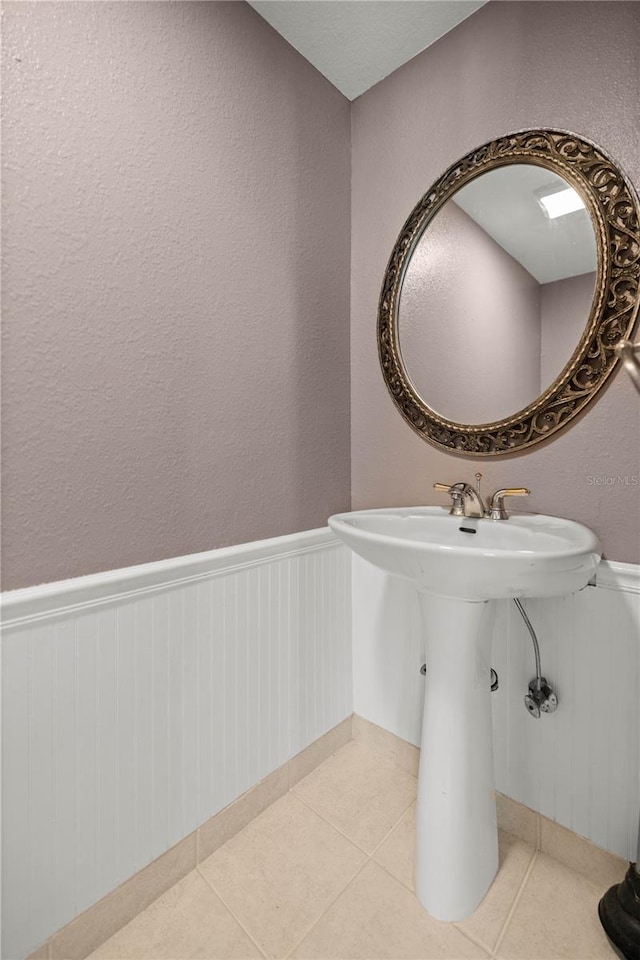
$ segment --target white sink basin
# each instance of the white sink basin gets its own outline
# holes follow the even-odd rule
[[[450,516],[445,507],[428,507],[369,510],[335,515],[328,520],[333,532],[363,558],[392,574],[413,581],[418,588],[441,596],[480,600],[514,597],[538,597],[563,595],[584,587],[595,572],[601,553],[599,543],[594,533],[575,521],[540,515],[512,516],[508,520],[472,519]]]
[[[426,678],[416,818],[415,894],[431,915],[445,921],[461,921],[473,913],[491,885],[498,866],[498,854],[492,747],[490,685],[490,619],[497,599],[563,595],[586,586],[596,569],[601,554],[597,538],[589,529],[573,521],[539,515],[513,516],[506,520],[454,518],[441,506],[371,510],[335,515],[328,520],[333,532],[360,556],[393,575],[412,581],[418,589],[424,622]]]

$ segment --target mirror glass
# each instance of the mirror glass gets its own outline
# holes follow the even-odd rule
[[[596,239],[591,218],[579,195],[564,179],[544,167],[522,162],[490,170],[465,185],[447,201],[427,226],[413,251],[404,277],[398,305],[398,340],[405,371],[425,404],[445,419],[464,424],[490,423],[509,417],[537,399],[554,381],[570,359],[585,330],[594,297],[597,265]]]

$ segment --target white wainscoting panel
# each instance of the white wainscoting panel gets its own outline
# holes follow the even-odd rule
[[[564,598],[522,601],[540,641],[543,674],[552,682],[560,698],[557,713],[535,720],[527,713],[522,700],[536,672],[531,639],[516,607],[511,601],[497,601],[492,643],[492,663],[500,678],[499,690],[492,695],[494,730],[494,764],[497,789],[620,856],[635,860],[640,804],[640,566],[602,562],[595,585]],[[353,600],[354,712],[419,746],[424,685],[418,669],[424,661],[421,614],[412,585],[390,577],[354,555],[352,559]]]
[[[328,530],[324,529],[4,594],[3,603],[2,678],[2,834],[3,958],[23,958],[55,931],[151,861],[352,712],[350,555]]]

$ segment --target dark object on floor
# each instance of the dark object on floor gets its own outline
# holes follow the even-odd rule
[[[610,888],[600,901],[598,908],[601,923],[610,942],[618,955],[626,960],[640,960],[640,876],[634,864],[630,864],[628,872],[621,883]]]

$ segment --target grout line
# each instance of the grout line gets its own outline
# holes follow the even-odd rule
[[[471,943],[493,958],[494,956],[493,950],[485,943],[475,937],[463,929],[455,922],[451,924],[456,930],[459,933],[467,939]]]
[[[499,929],[497,937],[494,937],[492,944],[488,941],[484,942],[465,930],[458,922],[454,923],[457,929],[475,944],[481,947],[493,957],[498,945],[502,938],[502,934],[511,915],[512,911],[532,867],[533,861],[537,853],[537,848],[517,837],[518,841],[526,845],[531,851],[530,860],[526,867],[521,881],[516,890],[515,894],[507,912],[505,920]],[[492,882],[490,890],[495,883],[501,868],[499,865],[498,873]]]
[[[292,795],[309,809],[337,832],[345,839],[370,858],[377,852],[379,848],[385,841],[389,835],[398,825],[415,801],[415,798],[411,800],[407,807],[405,807],[398,819],[371,851],[367,850],[358,842],[344,832],[312,805],[312,803],[297,794],[292,788],[291,791]]]
[[[338,747],[317,764],[300,777],[293,783],[291,781],[292,772],[289,769],[289,790],[293,791],[295,787],[317,771],[326,763],[330,760],[341,750],[348,745],[352,741],[347,741],[346,743]],[[292,765],[293,757],[288,763]]]
[[[207,885],[218,898],[229,913],[265,959],[268,960],[269,955],[257,941],[253,935],[246,927],[213,884],[201,870],[199,864],[195,869]]]
[[[395,881],[401,884],[413,897],[417,899],[416,894],[414,889],[410,887],[395,875],[383,864],[371,858],[371,861],[380,869],[384,872]]]
[[[492,957],[494,956],[492,949],[488,944],[476,938],[458,925],[456,922],[449,925],[454,928],[475,946],[479,948],[485,953]],[[412,896],[417,901],[421,908],[427,912],[418,899],[414,888],[409,886],[397,876],[390,871],[387,866],[373,859],[373,854],[370,859],[379,868],[395,881],[401,884]],[[389,836],[396,828],[398,824],[397,823],[388,833],[376,849],[374,853],[380,848]],[[402,820],[408,811],[405,811]]]
[[[519,889],[516,895],[500,932],[493,948],[493,953],[497,956],[509,926],[522,897],[528,881],[537,860],[539,851],[535,850],[533,855],[525,873]]]
[[[355,740],[352,735],[349,739],[333,748],[330,753],[312,767],[303,775],[298,777],[295,782],[291,782],[293,761],[298,757],[315,746],[327,733],[291,758],[287,762],[289,766],[288,776],[289,790],[293,790],[296,786],[314,773]],[[335,726],[340,726],[343,721]],[[327,732],[333,732],[334,728]]]
[[[290,792],[294,797],[315,815],[339,834],[344,839],[361,852],[368,858],[372,857],[370,852],[364,848],[345,833],[338,827],[324,816],[309,802],[300,796],[292,789]]]
[[[319,915],[296,941],[284,956],[284,960],[287,960],[299,945],[320,921],[358,876],[371,860],[369,856],[357,867],[355,871]],[[198,872],[210,888],[223,904],[228,911],[251,940],[265,959],[269,960],[269,955],[266,948],[262,947],[254,936],[227,902],[216,886],[211,882],[201,870],[197,867]]]
[[[414,799],[404,811],[398,820],[384,836],[372,852],[370,856],[372,857],[376,854],[392,833],[396,829],[412,807],[416,800]]]
[[[353,883],[365,868],[372,860],[368,857],[357,869],[345,885],[331,901],[316,920],[309,926],[304,933],[294,944],[285,956],[283,960],[288,960],[297,948],[317,925],[322,920],[337,901]]]

